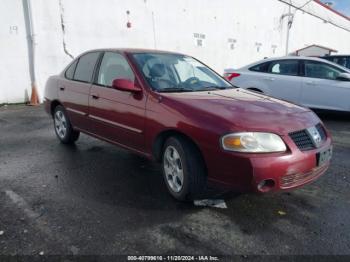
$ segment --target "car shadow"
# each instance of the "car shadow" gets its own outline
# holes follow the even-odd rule
[[[171,209],[187,209],[192,207],[191,203],[184,203],[174,200],[168,193],[162,177],[160,165],[159,164],[125,150],[103,142],[88,138],[89,143],[79,142],[75,145],[68,146],[60,144],[56,153],[61,158],[60,165],[65,170],[61,173],[65,176],[61,179],[67,190],[74,188],[73,194],[111,205],[130,208],[166,210]]]
[[[335,121],[339,121],[350,122],[350,112],[342,112],[323,110],[317,109],[313,109],[313,110],[322,120],[327,121],[331,120]]]

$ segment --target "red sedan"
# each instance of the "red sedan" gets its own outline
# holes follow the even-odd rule
[[[123,147],[154,160],[161,162],[166,185],[171,195],[180,200],[200,198],[208,187],[212,185],[230,190],[264,192],[292,189],[313,181],[323,174],[329,166],[332,153],[331,139],[329,134],[318,117],[310,110],[290,103],[234,87],[205,65],[192,57],[177,53],[143,50],[119,49],[91,50],[79,56],[59,75],[49,77],[45,92],[45,109],[53,118],[56,135],[61,142],[66,144],[76,142],[81,132]]]

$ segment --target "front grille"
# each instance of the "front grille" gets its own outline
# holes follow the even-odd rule
[[[314,149],[315,147],[309,135],[306,130],[300,130],[302,131],[298,131],[290,133],[289,135],[294,142],[301,151],[305,151]]]
[[[305,151],[314,149],[316,148],[313,142],[311,137],[306,129],[304,130],[296,131],[288,134],[290,137],[296,145],[301,151]],[[322,141],[325,141],[327,137],[326,134],[326,133],[321,123],[320,123],[315,126],[319,133]]]
[[[319,175],[325,171],[328,167],[327,165],[324,166],[315,168],[309,172],[296,174],[284,175],[286,176],[281,177],[280,184],[282,188],[288,188],[300,185],[312,180],[319,176]]]

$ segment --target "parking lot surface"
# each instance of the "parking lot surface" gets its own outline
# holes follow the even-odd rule
[[[334,154],[332,164],[328,172],[314,183],[292,192],[261,195],[250,195],[226,196],[226,209],[193,206],[193,203],[181,203],[171,199],[162,180],[160,166],[125,150],[89,137],[82,134],[75,146],[66,146],[59,143],[55,136],[52,122],[41,107],[13,106],[2,107],[0,113],[0,255],[30,255],[47,254],[68,255],[72,254],[93,255],[131,254],[135,255],[158,254],[173,254],[228,255],[232,254],[279,255],[299,254],[304,255],[350,255],[350,116],[320,115],[334,137]]]

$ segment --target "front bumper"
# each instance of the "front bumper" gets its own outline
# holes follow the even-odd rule
[[[327,162],[317,168],[317,154],[331,147],[331,138],[329,137],[324,142],[321,147],[313,150],[305,151],[300,151],[288,137],[284,137],[290,149],[284,153],[262,154],[242,154],[222,152],[219,157],[215,158],[214,165],[209,165],[209,183],[215,187],[242,192],[269,192],[289,190],[297,188],[316,180],[326,172],[331,162]],[[266,187],[261,187],[264,181],[267,181]]]
[[[317,166],[317,153],[325,150],[331,146],[331,142],[329,138],[323,146],[317,149],[308,151],[293,151],[290,155],[271,158],[255,158],[251,159],[253,168],[252,185],[252,189],[257,192],[289,190],[300,187],[311,182],[316,180],[326,172],[331,162],[329,161],[320,166]],[[269,187],[261,188],[263,181],[270,181]]]

